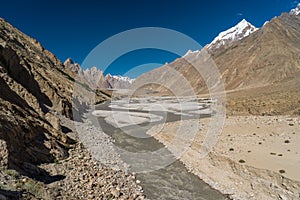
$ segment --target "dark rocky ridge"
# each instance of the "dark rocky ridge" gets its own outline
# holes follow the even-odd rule
[[[68,155],[66,147],[70,144],[74,142],[61,132],[58,120],[56,116],[51,113],[55,112],[64,115],[69,118],[72,118],[72,107],[71,98],[72,82],[67,79],[71,77],[64,68],[60,61],[51,53],[46,50],[35,40],[25,35],[13,27],[2,19],[0,19],[0,91],[0,105],[0,139],[5,141],[8,149],[8,158],[7,162],[8,168],[15,169],[26,175],[33,176],[38,176],[41,171],[35,166],[44,162],[52,162],[56,159],[64,158]],[[59,86],[57,83],[65,84]]]
[[[48,182],[56,178],[50,176],[46,171],[39,168],[38,164],[52,162],[68,157],[68,149],[75,141],[62,132],[58,116],[59,115],[72,119],[72,108],[76,112],[77,108],[72,106],[72,97],[74,81],[74,74],[68,69],[51,53],[43,48],[40,43],[20,32],[4,20],[0,18],[0,129],[1,151],[2,155],[0,157],[1,168],[15,169],[22,174],[44,182]],[[79,98],[78,105],[85,101]]]

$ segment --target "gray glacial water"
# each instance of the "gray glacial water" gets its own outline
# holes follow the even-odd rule
[[[143,123],[138,126],[134,125],[121,128],[117,128],[108,123],[103,117],[97,117],[103,131],[114,139],[114,145],[120,149],[119,152],[121,159],[126,162],[130,160],[132,167],[139,168],[148,167],[148,165],[155,161],[148,157],[128,158],[127,154],[121,152],[142,153],[140,154],[154,152],[160,149],[164,149],[164,153],[157,159],[173,159],[173,161],[164,167],[157,170],[142,172],[138,172],[136,175],[137,179],[141,181],[140,184],[143,188],[145,195],[150,199],[172,199],[177,200],[181,199],[202,200],[211,200],[226,199],[226,197],[219,192],[213,189],[207,184],[201,180],[195,175],[189,172],[182,163],[175,158],[162,144],[152,137],[143,137],[146,136],[146,131],[156,124],[163,123],[164,121],[169,122],[195,118],[199,118],[199,115],[194,115],[182,116],[169,112],[165,113],[157,111],[154,111],[150,114],[160,115],[164,119],[160,121]],[[112,109],[109,106],[109,102],[97,106],[96,110],[104,110],[108,111]],[[146,111],[136,110],[132,110],[129,112],[136,112],[149,113]],[[123,112],[122,108],[112,110]],[[201,115],[201,117],[208,117],[211,115]],[[142,137],[132,137],[136,134]]]

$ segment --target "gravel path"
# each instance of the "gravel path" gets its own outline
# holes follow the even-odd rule
[[[94,125],[92,125],[98,122],[92,121],[93,117],[88,114],[84,115],[84,122],[77,122],[71,121],[65,118],[61,118],[61,123],[71,129],[76,131],[76,135],[70,137],[76,137],[79,141],[83,143],[84,146],[88,148],[92,156],[97,160],[107,166],[115,170],[121,170],[125,172],[129,172],[129,166],[121,160],[120,155],[115,151],[113,143],[113,139],[109,136],[103,132],[101,128]]]

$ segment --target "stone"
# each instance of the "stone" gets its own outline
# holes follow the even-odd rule
[[[45,116],[45,117],[52,126],[54,128],[57,130],[61,130],[61,128],[60,121],[58,117],[50,113],[47,113]]]
[[[111,194],[116,198],[118,198],[120,195],[120,191],[116,189],[112,189]]]
[[[8,151],[6,143],[4,140],[0,140],[0,167],[2,167],[6,168],[8,164]]]
[[[135,200],[137,198],[137,194],[132,194],[129,198],[129,200]]]
[[[4,195],[0,194],[0,200],[7,200],[7,199]]]

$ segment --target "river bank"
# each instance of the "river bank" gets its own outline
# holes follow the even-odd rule
[[[218,190],[234,199],[298,199],[300,188],[299,176],[300,156],[299,158],[300,149],[299,145],[300,139],[300,125],[299,118],[293,118],[286,116],[260,117],[251,116],[237,116],[233,117],[227,117],[225,125],[217,143],[212,152],[206,157],[202,159],[199,158],[199,151],[207,130],[210,119],[199,119],[202,127],[198,132],[189,148],[180,158],[188,169],[214,188]],[[178,143],[174,143],[176,135],[176,131],[180,125],[180,122],[166,123],[163,128],[159,126],[154,127],[146,133],[152,135],[166,146],[172,151],[178,149]],[[181,138],[183,142],[185,138]]]

